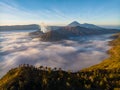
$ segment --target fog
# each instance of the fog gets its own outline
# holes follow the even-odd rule
[[[12,68],[16,67],[20,64],[31,64],[37,66],[41,65],[45,66],[49,66],[53,68],[56,67],[61,68],[65,70],[68,70],[77,71],[83,68],[85,68],[101,62],[104,59],[108,57],[107,53],[106,52],[109,48],[110,50],[110,46],[108,46],[108,41],[110,41],[110,35],[101,35],[93,36],[79,37],[73,38],[70,40],[66,40],[55,42],[43,42],[41,41],[37,38],[32,38],[28,35],[28,31],[5,31],[4,32],[0,32],[0,73],[0,77],[4,75],[6,72]]]

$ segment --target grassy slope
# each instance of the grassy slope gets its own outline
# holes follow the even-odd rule
[[[47,67],[43,67],[44,69],[39,69],[32,66],[22,66],[24,67],[20,67],[10,70],[0,81],[0,90],[112,90],[116,88],[120,88],[120,79],[119,81],[120,75],[120,69],[116,70],[100,70],[100,69],[92,71],[78,72],[74,73],[70,72],[66,72],[61,70],[55,70],[45,69]]]
[[[20,68],[16,68],[12,69],[8,72],[7,73],[5,76],[4,75],[0,81],[0,87],[3,85],[8,83],[17,77],[19,76],[17,75],[19,75],[21,71]]]

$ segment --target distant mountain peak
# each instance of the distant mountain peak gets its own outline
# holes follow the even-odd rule
[[[81,24],[77,21],[73,21],[72,23],[76,23]]]
[[[80,26],[80,23],[76,21],[71,22],[68,26],[76,27],[74,26]]]
[[[73,27],[79,26],[82,27],[92,29],[104,29],[100,27],[93,24],[86,23],[82,24],[78,23],[80,22],[74,21],[69,24],[68,25],[68,26]]]

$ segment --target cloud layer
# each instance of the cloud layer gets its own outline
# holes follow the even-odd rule
[[[108,56],[105,52],[110,48],[107,44],[110,39],[109,38],[108,39],[109,35],[95,36],[79,38],[75,38],[75,40],[67,40],[56,42],[42,42],[38,40],[40,39],[32,39],[29,35],[28,37],[28,32],[0,32],[1,36],[0,37],[1,46],[0,47],[0,76],[4,75],[10,68],[13,68],[19,65],[20,64],[31,64],[37,66],[41,65],[45,66],[56,67],[60,67],[64,69],[65,70],[71,70],[76,71],[89,66],[96,64],[100,62]]]

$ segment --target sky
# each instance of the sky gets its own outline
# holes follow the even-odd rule
[[[39,24],[44,23],[47,25],[66,25],[73,21],[77,21],[81,23],[89,23],[98,25],[115,26],[119,26],[120,24],[120,0],[0,0],[0,25],[14,25],[33,24]]]

